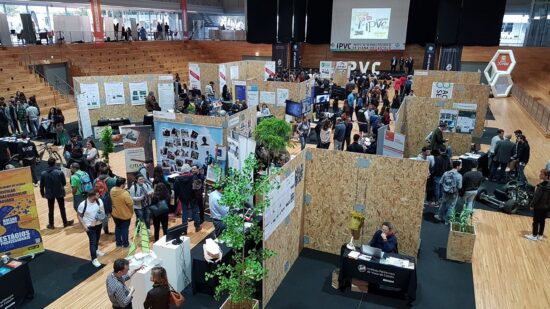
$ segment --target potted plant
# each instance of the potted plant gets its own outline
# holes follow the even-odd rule
[[[108,163],[109,161],[109,154],[114,152],[114,146],[112,133],[113,133],[112,129],[109,125],[102,130],[100,138],[100,141],[103,147],[102,151],[102,155],[104,162]]]
[[[291,140],[292,127],[284,120],[276,118],[268,118],[261,121],[256,128],[253,134],[256,141],[259,147],[264,149],[266,151],[259,151],[259,157],[263,160],[262,165],[268,170],[275,158],[281,155],[287,153],[287,146],[294,147],[294,144]]]
[[[471,262],[475,243],[476,233],[472,218],[472,211],[465,206],[459,216],[457,218],[454,209],[452,210],[450,221],[450,227],[447,246],[447,259],[463,262]]]
[[[240,170],[230,169],[227,175],[220,177],[219,183],[225,187],[220,203],[227,206],[229,210],[228,215],[222,220],[226,224],[226,228],[219,237],[226,245],[233,248],[234,254],[232,258],[232,263],[218,265],[214,271],[206,275],[207,280],[215,278],[219,281],[214,297],[218,300],[225,291],[229,294],[228,298],[220,308],[243,309],[258,308],[258,300],[253,298],[256,291],[256,284],[262,281],[268,274],[262,263],[276,253],[271,250],[264,249],[257,245],[262,244],[263,236],[262,227],[253,223],[247,231],[246,226],[246,220],[241,214],[245,213],[247,209],[245,204],[254,196],[260,197],[251,209],[254,215],[261,215],[269,204],[268,194],[272,187],[267,175],[260,176],[254,179],[254,172],[258,165],[257,159],[252,155],[245,160],[244,167]]]

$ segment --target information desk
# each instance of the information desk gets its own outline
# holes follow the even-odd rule
[[[233,250],[221,243],[219,245],[222,252],[222,260],[217,263],[208,263],[204,257],[203,245],[206,243],[206,239],[191,249],[192,265],[192,284],[193,294],[200,292],[214,296],[216,286],[218,285],[218,281],[215,279],[206,280],[205,275],[215,270],[218,264],[224,263],[228,263],[232,260]]]
[[[413,269],[384,264],[380,260],[373,258],[369,261],[358,259],[349,258],[348,255],[351,251],[344,245],[341,249],[340,263],[339,284],[342,292],[352,279],[364,280],[370,284],[385,286],[401,290],[407,297],[409,304],[413,302],[416,298],[417,281],[416,270],[416,259],[412,257],[395,254],[385,253],[383,258],[392,257],[408,260],[415,264]]]
[[[463,174],[471,170],[477,161],[478,169],[485,177],[489,177],[488,157],[487,153],[480,152],[476,155],[472,155],[466,154],[459,157],[462,163],[462,166],[459,172]]]
[[[25,299],[32,299],[34,295],[34,290],[28,265],[26,262],[20,261],[21,265],[14,268],[9,267],[0,262],[0,309],[9,308],[20,308]],[[9,261],[13,263],[18,261],[13,260]]]
[[[98,126],[105,126],[109,125],[111,126],[113,130],[113,134],[119,134],[119,127],[122,126],[126,125],[130,125],[131,123],[130,119],[126,118],[113,118],[109,119],[102,119],[98,120],[97,125]]]

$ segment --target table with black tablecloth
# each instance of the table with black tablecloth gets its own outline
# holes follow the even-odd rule
[[[205,260],[204,255],[203,246],[207,240],[204,240],[191,249],[192,267],[192,284],[193,294],[199,292],[214,295],[216,286],[218,285],[218,279],[212,279],[206,280],[205,277],[206,273],[209,273],[216,269],[217,265],[230,262],[233,254],[233,249],[221,243],[219,245],[222,252],[222,261],[215,263],[210,263]]]
[[[34,295],[34,290],[28,265],[26,262],[21,262],[22,264],[3,275],[0,275],[0,309],[9,308],[19,308],[26,299],[32,299]],[[8,267],[3,265],[0,267]]]
[[[102,119],[98,120],[97,125],[98,126],[105,126],[110,125],[113,130],[113,134],[119,134],[119,127],[122,126],[126,125],[130,125],[131,123],[130,119],[126,118],[112,118],[110,119]]]
[[[467,156],[469,157],[460,157],[461,163],[462,161],[462,166],[459,173],[463,174],[471,170],[472,168],[475,164],[477,161],[478,169],[485,177],[488,177],[490,172],[488,166],[488,157],[487,153],[480,152],[478,155],[481,156],[477,159]]]
[[[339,284],[342,291],[348,286],[352,279],[362,280],[374,285],[385,286],[401,290],[407,296],[409,303],[413,302],[416,298],[417,281],[416,268],[416,259],[412,257],[389,253],[384,253],[384,258],[390,257],[395,257],[401,259],[405,259],[415,263],[414,269],[405,268],[387,264],[382,264],[379,260],[373,257],[370,261],[358,259],[349,258],[348,255],[351,251],[344,245],[341,249],[340,263]]]

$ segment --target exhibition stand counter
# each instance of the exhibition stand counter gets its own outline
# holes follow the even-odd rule
[[[206,274],[215,270],[218,265],[224,263],[229,263],[232,259],[233,253],[233,249],[222,243],[217,244],[219,245],[222,256],[221,260],[217,262],[210,262],[206,260],[203,247],[207,240],[205,239],[191,250],[191,254],[193,262],[192,273],[192,282],[193,294],[199,292],[211,295],[214,295],[215,289],[218,284],[217,279],[211,279],[207,280],[205,277]]]
[[[179,244],[173,244],[172,241],[166,241],[166,236],[164,236],[153,244],[153,250],[158,257],[162,260],[162,266],[166,269],[168,276],[168,280],[174,289],[178,291],[184,290],[191,282],[191,261],[190,238],[182,235],[180,238],[182,242]]]
[[[0,309],[9,308],[19,308],[26,299],[32,299],[34,295],[34,289],[28,265],[28,263],[11,259],[8,263],[4,264],[0,262]]]

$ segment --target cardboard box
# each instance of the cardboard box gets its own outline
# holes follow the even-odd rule
[[[339,282],[338,277],[339,279],[339,273],[340,269],[338,268],[336,268],[332,273],[332,287],[335,289],[339,289]]]
[[[351,286],[351,290],[352,292],[356,292],[367,293],[368,291],[368,282],[360,280],[354,279],[352,279]]]

